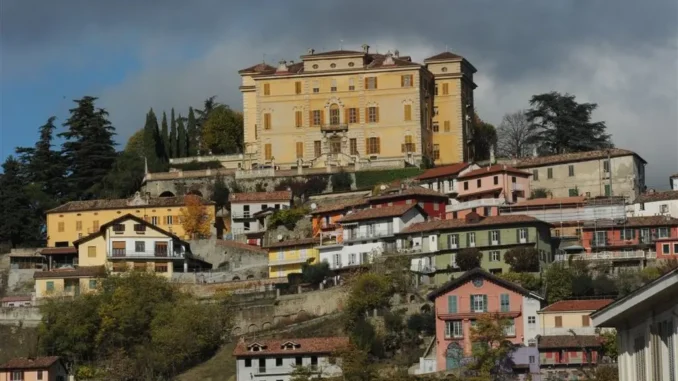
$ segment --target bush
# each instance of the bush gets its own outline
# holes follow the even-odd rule
[[[352,180],[350,174],[342,170],[342,171],[336,173],[331,176],[331,180],[332,188],[333,192],[347,191],[351,191]]]
[[[302,272],[303,282],[311,284],[316,285],[320,283],[328,277],[332,275],[332,272],[329,267],[329,263],[323,261],[319,263],[315,264],[311,264],[305,263],[302,267]]]
[[[309,196],[323,193],[327,187],[329,176],[314,175],[316,176],[307,177],[305,180],[296,180],[292,178],[287,178],[281,181],[274,189],[275,191],[291,190],[294,197],[296,197],[304,199]]]
[[[281,226],[285,226],[289,230],[293,230],[295,226],[298,221],[305,217],[308,212],[305,208],[293,208],[289,209],[282,209],[278,210],[271,215],[269,221],[270,227],[275,228]]]
[[[211,161],[203,161],[205,162],[192,161],[188,163],[180,164],[172,164],[171,167],[177,169],[184,171],[200,170],[213,169],[223,169],[222,163],[216,160]]]
[[[504,257],[505,263],[511,266],[511,270],[517,272],[539,272],[539,253],[537,249],[531,248],[520,247],[518,248],[511,249],[505,252]]]
[[[526,289],[532,291],[537,291],[537,292],[541,290],[541,280],[537,277],[530,273],[507,272],[509,273],[500,274],[499,276],[504,279],[517,284]]]
[[[468,271],[481,266],[482,252],[475,248],[467,248],[462,250],[457,254],[456,258],[456,262],[459,268],[463,271]]]
[[[416,313],[412,315],[408,318],[407,324],[407,328],[415,332],[422,333],[428,336],[435,335],[435,317],[432,311],[428,313]]]
[[[533,199],[548,198],[552,196],[552,192],[544,188],[537,188],[532,190],[530,197],[530,199]]]
[[[361,171],[355,172],[356,186],[359,189],[371,188],[379,184],[389,183],[396,180],[414,177],[424,172],[422,170],[415,167],[409,167],[409,168],[375,171]]]

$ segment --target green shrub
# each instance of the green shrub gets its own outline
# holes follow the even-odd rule
[[[303,218],[309,212],[304,208],[292,208],[290,209],[281,209],[273,213],[270,218],[269,223],[272,228],[276,228],[280,226],[285,226],[289,230],[293,230],[297,222]]]
[[[459,268],[463,271],[468,271],[481,266],[482,252],[476,248],[467,248],[462,250],[457,254],[456,258],[456,262]]]
[[[196,161],[192,161],[188,163],[180,164],[171,164],[171,168],[175,168],[184,171],[200,170],[211,169],[219,169],[223,168],[220,162],[216,160],[211,161],[200,162]]]
[[[324,261],[316,264],[309,264],[307,263],[303,264],[302,269],[303,282],[315,285],[320,283],[326,278],[332,275],[332,271],[330,270],[328,262]]]
[[[415,167],[408,167],[408,168],[374,171],[363,171],[355,172],[356,183],[356,187],[360,189],[371,188],[378,184],[389,183],[396,180],[414,177],[424,172],[422,169]]]
[[[339,172],[332,175],[331,178],[332,189],[334,192],[347,191],[351,190],[352,180],[350,174],[342,170]]]

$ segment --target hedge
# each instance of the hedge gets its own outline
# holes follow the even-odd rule
[[[215,160],[211,161],[200,162],[196,161],[192,161],[188,163],[178,164],[171,164],[169,167],[179,169],[183,171],[201,170],[210,169],[219,169],[223,168],[220,161]]]
[[[417,167],[407,167],[407,168],[373,171],[360,171],[355,173],[356,185],[357,189],[371,188],[378,184],[389,183],[396,180],[414,177],[424,172],[425,171]]]

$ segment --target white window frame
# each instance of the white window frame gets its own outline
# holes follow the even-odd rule
[[[461,320],[454,320],[450,321],[445,321],[445,338],[449,339],[452,338],[463,338],[463,326]]]
[[[490,261],[493,262],[498,262],[500,259],[500,251],[490,251]]]
[[[497,230],[493,230],[490,232],[491,238],[491,244],[494,245],[498,245],[499,243],[499,231]]]
[[[509,319],[510,323],[510,325],[507,325],[504,329],[504,334],[511,337],[516,336],[515,321],[514,319]]]
[[[449,248],[454,249],[456,249],[458,246],[458,235],[454,234],[452,234],[448,236],[449,242]]]
[[[156,225],[157,227],[158,223],[158,216],[152,216],[151,219],[151,224]]]
[[[469,232],[469,241],[468,243],[469,247],[475,247],[476,245],[476,241],[475,232],[471,232],[470,234]]]
[[[173,225],[173,217],[172,215],[168,215],[167,218],[167,225]]]
[[[526,243],[528,234],[527,228],[520,228],[519,231],[519,239],[520,243]]]
[[[485,311],[485,308],[484,299],[483,295],[472,295],[473,301],[473,312],[477,313],[481,313]]]

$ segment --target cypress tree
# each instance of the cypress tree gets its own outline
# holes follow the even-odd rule
[[[31,208],[31,200],[26,191],[26,185],[25,180],[22,175],[22,164],[10,155],[2,166],[4,173],[0,174],[0,209],[3,213],[0,219],[0,242],[9,242],[13,248],[27,242],[34,242],[40,240],[42,235],[40,227],[40,221]]]
[[[180,114],[178,119],[177,146],[177,157],[187,157],[187,140],[186,131],[184,125],[183,119]]]
[[[162,170],[162,148],[157,119],[152,107],[147,114],[144,130],[144,155],[148,163],[149,171],[156,172]]]
[[[170,157],[170,151],[169,153],[170,148],[169,137],[167,117],[165,112],[163,111],[162,121],[161,134],[161,138],[163,149],[164,159],[169,159]]]
[[[97,197],[103,179],[110,170],[117,156],[114,147],[113,137],[115,129],[108,120],[108,112],[100,108],[95,108],[96,97],[86,96],[81,99],[73,101],[78,105],[68,111],[72,114],[63,125],[69,130],[58,135],[66,139],[62,146],[62,154],[65,158],[68,168],[69,175],[67,179],[67,183],[72,199],[88,199]]]
[[[171,128],[170,126],[169,143],[169,157],[172,158],[178,157],[177,152],[177,136],[176,123],[174,110],[172,107],[171,111],[170,122]]]
[[[199,139],[193,107],[189,107],[189,112],[188,116],[186,136],[187,136],[187,156],[193,157],[198,155],[200,138]]]

